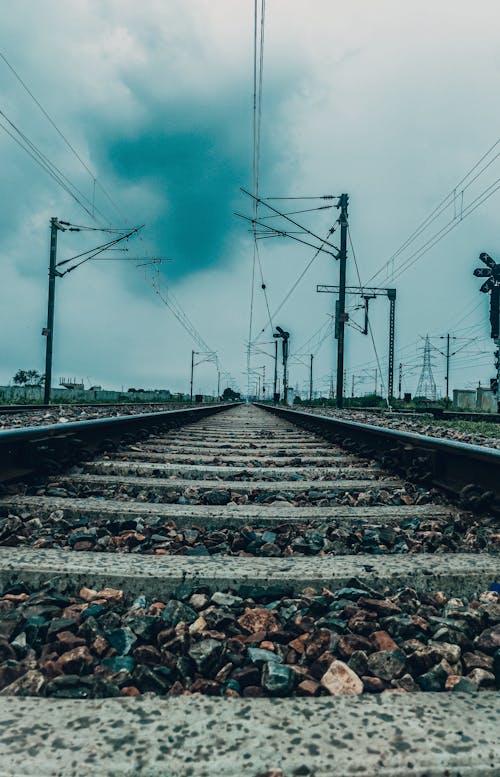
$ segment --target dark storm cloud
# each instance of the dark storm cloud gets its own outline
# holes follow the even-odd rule
[[[128,185],[147,186],[154,191],[160,204],[153,219],[139,200],[134,205],[133,220],[147,222],[146,237],[161,254],[176,259],[169,267],[169,276],[175,279],[205,268],[223,265],[232,258],[231,245],[247,226],[234,215],[235,208],[246,213],[251,212],[251,202],[241,194],[239,187],[251,188],[252,175],[251,160],[252,137],[251,132],[252,108],[248,93],[239,91],[221,93],[216,100],[207,101],[147,103],[145,120],[132,130],[113,126],[109,133],[102,127],[92,134],[91,144],[99,156],[99,165],[107,178]],[[280,157],[280,149],[276,147],[269,132],[264,127],[262,144],[265,148],[261,163],[270,186],[274,183],[278,190],[285,190],[288,182],[273,169]],[[273,114],[280,110],[279,85],[270,87]]]
[[[247,154],[241,149],[229,149],[221,127],[178,127],[164,130],[155,122],[142,134],[110,143],[107,149],[109,163],[116,178],[123,177],[138,184],[149,183],[163,199],[163,209],[152,222],[148,219],[147,236],[163,253],[176,259],[171,268],[171,275],[182,275],[218,263],[235,225],[231,208],[237,194],[236,181],[246,182],[248,178]],[[136,208],[142,220],[140,201]]]

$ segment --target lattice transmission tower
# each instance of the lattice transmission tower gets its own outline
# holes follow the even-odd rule
[[[423,364],[416,391],[416,397],[424,397],[430,400],[435,401],[437,398],[436,386],[432,371],[431,352],[431,346],[428,334],[425,340],[423,355]]]

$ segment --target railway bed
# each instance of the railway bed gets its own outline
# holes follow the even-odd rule
[[[189,403],[169,402],[170,401],[158,402],[151,401],[147,402],[95,402],[91,403],[53,402],[49,405],[41,404],[0,404],[0,416],[5,415],[14,415],[20,413],[33,413],[31,412],[49,413],[66,409],[85,410],[98,410],[103,408],[107,410],[124,410],[138,408],[144,412],[144,408],[172,409],[179,406],[186,407]]]
[[[415,459],[429,463],[428,447],[417,457],[419,440],[384,434],[378,450],[374,431],[352,423],[333,429],[331,422],[280,408],[276,415],[254,406],[215,407],[137,417],[130,428],[123,419],[97,427],[66,425],[64,445],[56,442],[58,429],[38,430],[32,445],[51,448],[40,473],[33,451],[25,455],[20,435],[0,433],[0,449],[13,451],[0,502],[0,719],[8,734],[0,740],[1,775],[247,775],[273,777],[297,775],[499,775],[500,599],[498,493],[492,485],[497,458],[452,444],[453,465],[442,467],[443,441],[434,457],[437,471],[423,478]],[[468,501],[462,461],[469,452],[471,464],[487,461]],[[52,467],[59,452],[64,463]],[[399,462],[394,450],[406,451]],[[415,481],[406,478],[412,465]],[[71,435],[78,453],[71,453]]]

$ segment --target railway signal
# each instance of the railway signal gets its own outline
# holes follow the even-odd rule
[[[282,339],[282,350],[283,372],[283,384],[284,404],[288,405],[288,398],[287,394],[288,390],[288,381],[287,366],[289,347],[289,343],[290,333],[284,330],[280,327],[276,326],[277,333],[273,333],[273,338],[278,339]]]
[[[487,252],[482,252],[479,256],[480,261],[484,263],[485,267],[479,267],[474,269],[473,273],[475,277],[487,278],[480,288],[481,292],[490,294],[490,314],[491,336],[494,341],[497,348],[495,352],[495,365],[496,373],[495,377],[490,380],[490,385],[493,393],[497,398],[497,411],[500,412],[499,382],[500,382],[500,366],[498,356],[500,344],[500,266]]]

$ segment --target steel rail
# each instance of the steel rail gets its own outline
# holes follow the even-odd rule
[[[220,403],[181,409],[53,424],[42,426],[9,429],[0,431],[0,482],[10,481],[29,476],[37,472],[55,471],[104,449],[113,449],[120,443],[130,443],[151,433],[188,424],[231,407],[233,403],[229,404]]]
[[[496,424],[500,424],[500,414],[487,412],[461,411],[452,411],[441,408],[429,407],[424,407],[412,409],[397,408],[393,408],[389,411],[382,407],[348,407],[347,405],[346,410],[357,412],[380,413],[395,416],[412,416],[431,415],[437,421],[458,420],[476,422],[482,422]]]
[[[483,509],[491,508],[500,513],[500,450],[439,438],[374,425],[287,409],[283,407],[257,404],[262,408],[326,438],[356,453],[378,459],[384,468],[402,474],[408,479],[441,489],[458,498],[469,507]]]

